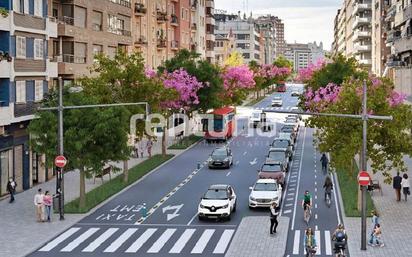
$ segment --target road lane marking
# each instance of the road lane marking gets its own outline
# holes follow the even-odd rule
[[[332,177],[332,182],[335,187],[335,191],[334,189],[333,192],[335,200],[335,204],[338,221],[338,224],[341,224],[341,219],[338,205],[338,200],[336,190],[340,190],[340,188],[337,188],[337,186],[335,182],[336,181],[335,177],[336,173],[334,173]]]
[[[226,175],[227,176],[229,176],[231,174],[230,170]]]
[[[297,255],[299,254],[300,240],[300,230],[296,230],[295,232],[294,239],[293,251],[293,255]]]
[[[187,224],[189,226],[198,215],[197,211],[195,214],[190,220]]]
[[[316,203],[315,205],[315,209],[319,208],[318,207]]]
[[[318,230],[318,225],[315,226],[315,231]]]
[[[316,255],[321,255],[321,245],[320,236],[320,232],[321,231],[317,230],[315,232],[315,237],[317,244],[317,250]]]
[[[239,161],[240,160],[236,161],[235,165],[237,165],[241,162]]]
[[[213,252],[213,254],[224,254],[229,243],[235,231],[236,230],[230,229],[228,229],[223,232],[223,233]]]
[[[149,228],[124,252],[129,253],[136,253],[143,245],[143,244],[147,242],[148,240],[157,230],[156,228]]]
[[[318,215],[316,213],[315,215],[315,219],[317,220],[318,219]]]
[[[298,181],[297,183],[299,186],[300,182],[300,178],[302,165],[303,159],[303,155],[305,144],[306,133],[306,129],[305,127],[304,132],[303,141],[301,153],[302,153],[300,161],[299,172],[298,177]],[[299,193],[299,187],[297,187],[297,191],[295,199],[295,205],[293,213],[292,227],[291,225],[292,230],[294,230],[295,221],[296,217],[297,201]]]
[[[81,229],[78,227],[73,227],[68,230],[53,240],[45,245],[45,246],[38,250],[39,251],[43,252],[47,252],[51,250],[78,231]]]
[[[315,187],[314,191],[317,192],[317,188]]]
[[[246,151],[243,153],[244,157],[247,153],[247,151]]]
[[[186,229],[179,239],[177,240],[175,244],[169,252],[170,253],[180,253],[188,242],[196,230],[197,229]]]
[[[317,181],[315,181],[315,187],[317,185]]]
[[[286,207],[289,207],[293,205],[292,203],[288,203],[290,204],[285,204]]]
[[[287,214],[293,212],[290,210],[286,210],[282,213]]]
[[[74,240],[67,245],[67,246],[60,250],[62,252],[70,252],[80,245],[80,244],[86,240],[99,230],[99,228],[91,228],[89,229]]]
[[[193,254],[201,254],[207,245],[210,239],[213,235],[215,231],[215,229],[206,229],[201,236],[194,247],[191,252]]]
[[[147,252],[148,253],[158,253],[163,247],[166,243],[172,236],[175,233],[176,229],[166,229],[166,230],[151,247]]]
[[[287,198],[288,201],[290,201],[294,199],[292,196],[291,198]]]
[[[107,230],[91,243],[85,248],[81,251],[84,252],[92,252],[96,249],[118,230],[120,228],[110,228]]]
[[[326,255],[332,255],[331,238],[330,231],[326,230],[328,231],[324,231],[325,237],[325,249]]]
[[[116,251],[119,247],[125,243],[127,239],[128,239],[139,229],[135,228],[129,228],[122,234],[108,247],[103,251],[105,252],[112,253]]]
[[[317,199],[317,195],[315,195],[315,199]]]

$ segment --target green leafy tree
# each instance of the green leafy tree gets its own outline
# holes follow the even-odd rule
[[[287,59],[283,56],[279,56],[273,63],[273,65],[277,66],[278,67],[286,67],[292,69],[293,69],[293,63]]]
[[[64,111],[64,154],[67,158],[71,167],[79,169],[80,173],[80,195],[79,208],[84,208],[86,203],[85,186],[85,178],[100,173],[106,163],[110,161],[116,161],[123,160],[129,156],[129,149],[127,145],[128,129],[127,123],[129,114],[128,110],[122,107],[115,107],[117,108],[103,109],[92,108],[88,109],[73,109]],[[57,154],[58,139],[57,134],[57,112],[53,111],[41,111],[36,114],[37,118],[31,121],[29,128],[31,148],[35,151],[46,155],[49,167],[53,165],[52,162]],[[81,105],[96,104],[98,100],[83,93],[70,93],[66,87],[64,93],[64,105]],[[57,106],[58,99],[58,95],[56,91],[51,91],[49,95],[41,102],[43,107]]]

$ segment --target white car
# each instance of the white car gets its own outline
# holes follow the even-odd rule
[[[277,206],[280,206],[280,201],[282,194],[282,187],[273,179],[259,179],[252,188],[250,187],[251,192],[249,196],[249,208],[264,207],[270,207],[271,203],[276,201]]]
[[[229,185],[211,185],[207,191],[201,199],[201,201],[198,207],[198,216],[199,220],[206,218],[211,218],[215,219],[224,218],[230,220],[232,212],[236,212],[236,202],[237,198],[233,188]]]
[[[276,107],[276,106],[280,107],[284,104],[283,103],[282,97],[277,96],[273,98],[272,103],[271,102],[272,107]]]

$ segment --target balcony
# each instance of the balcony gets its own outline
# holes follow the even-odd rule
[[[134,12],[136,16],[144,16],[146,14],[147,10],[148,9],[144,6],[145,5],[141,3],[137,3],[135,4],[135,8]]]
[[[48,77],[53,78],[59,77],[58,76],[58,64],[55,60],[51,59],[53,60],[47,60],[46,65],[48,76]]]
[[[66,24],[69,25],[74,26],[74,19],[73,17],[65,16],[60,16],[62,17],[58,17],[60,18],[58,19],[60,23]]]
[[[191,25],[191,29],[192,31],[196,31],[197,29],[197,24],[196,23],[192,23]]]
[[[7,17],[2,17],[4,16],[0,15],[0,31],[10,31],[10,26],[11,14],[9,13]]]
[[[401,32],[399,31],[390,31],[388,34],[386,41],[386,43],[391,43],[397,40],[401,37]]]
[[[140,36],[135,42],[136,45],[140,45],[140,46],[144,45],[148,45],[146,44],[148,43],[146,37],[142,36]]]
[[[59,59],[63,61],[58,63],[58,74],[65,75],[70,75],[79,76],[90,75],[89,71],[88,70],[87,58],[83,56],[75,56],[71,54],[63,54],[62,58],[61,59]]]
[[[131,6],[130,0],[109,0],[109,1],[120,5],[125,7],[130,8]]]
[[[356,3],[353,10],[352,15],[355,15],[360,12],[370,10],[371,12],[372,5],[367,3]]]
[[[385,16],[385,21],[393,21],[396,14],[396,6],[394,3],[387,11],[386,18]]]
[[[198,0],[191,0],[191,8],[194,12],[197,8],[198,2]]]
[[[353,41],[355,41],[355,42],[365,38],[371,37],[371,33],[370,31],[366,31],[356,30],[354,33]]]
[[[0,61],[0,78],[10,78],[11,74],[12,67],[13,63],[12,61],[11,61],[4,60]]]
[[[408,4],[410,5],[408,6],[404,9],[404,21],[406,21],[410,19],[412,19],[412,4]]]
[[[9,125],[13,119],[14,117],[14,106],[11,102],[9,106],[0,106],[0,126]]]
[[[179,42],[177,40],[173,40],[169,43],[171,43],[171,50],[176,50],[174,51],[179,50]]]
[[[178,19],[177,15],[173,14],[171,14],[171,19],[170,23],[171,21],[171,26],[177,27],[178,25]]]
[[[408,51],[412,51],[412,34],[409,34],[405,37],[403,37],[399,39],[394,42],[394,46],[396,50],[396,53],[402,53]]]
[[[211,15],[207,15],[206,18],[206,24],[209,24],[214,26],[215,24],[215,19],[213,15],[214,14],[209,14]]]
[[[355,44],[354,46],[355,52],[360,53],[364,52],[368,52],[371,51],[372,47],[370,44],[366,45]]]
[[[115,34],[124,36],[131,37],[131,31],[125,30],[126,29],[110,28],[109,26],[108,31],[109,32],[110,32]]]
[[[356,16],[355,20],[352,27],[354,29],[360,26],[365,25],[370,25],[371,23],[371,17],[362,17]]]
[[[159,38],[157,40],[157,47],[158,49],[162,49],[166,48],[166,39],[160,38]]]
[[[167,20],[167,12],[162,12],[164,11],[157,10],[157,22],[160,23],[165,23]]]

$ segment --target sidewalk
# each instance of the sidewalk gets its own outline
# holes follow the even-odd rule
[[[38,223],[35,219],[35,210],[33,200],[35,194],[39,188],[55,193],[56,183],[55,178],[20,193],[15,196],[16,201],[10,205],[8,197],[0,202],[0,229],[1,227],[0,240],[1,244],[0,251],[0,257],[21,257],[26,255],[33,251],[47,241],[56,236],[89,214],[65,214],[65,221],[59,221],[59,214],[53,214],[52,222],[48,223]],[[65,174],[65,204],[79,197],[79,171],[70,171]],[[101,179],[96,179],[96,183],[91,179],[86,179],[86,192],[87,192],[101,185]],[[148,158],[133,158],[129,160],[129,169],[130,169]],[[161,153],[161,142],[155,142],[152,151],[153,155]],[[185,150],[168,150],[168,153],[178,155]],[[122,168],[124,163],[114,163],[117,167]],[[103,179],[106,183],[109,179],[107,174]],[[112,178],[123,173],[119,172],[112,175]]]
[[[382,226],[383,239],[385,246],[381,248],[379,247],[373,247],[368,245],[366,251],[360,251],[360,230],[361,222],[360,218],[350,218],[344,217],[344,222],[349,238],[349,248],[351,257],[374,257],[397,256],[402,257],[411,256],[410,244],[409,240],[412,229],[412,225],[409,214],[412,213],[412,198],[407,202],[403,201],[399,202],[396,201],[395,192],[392,187],[392,185],[388,185],[383,182],[384,177],[380,174],[374,174],[373,179],[379,180],[383,193],[383,197],[378,190],[372,196],[375,206],[380,216],[380,223]],[[371,229],[371,218],[368,218],[367,225],[367,240],[369,240],[369,232]],[[412,166],[412,159],[405,158],[408,172]],[[392,176],[396,175],[396,171],[392,171]]]

